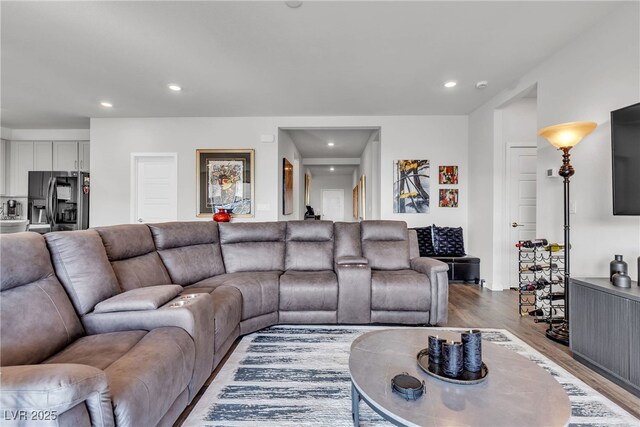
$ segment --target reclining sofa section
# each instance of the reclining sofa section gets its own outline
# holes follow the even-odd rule
[[[27,233],[0,236],[2,256],[0,279],[2,328],[0,346],[2,383],[0,404],[4,410],[56,410],[59,425],[137,426],[142,425],[171,425],[190,402],[239,336],[276,324],[365,324],[370,323],[445,324],[447,320],[447,264],[428,258],[411,257],[418,252],[404,222],[388,221],[364,221],[360,223],[334,223],[327,221],[294,221],[263,223],[182,222],[109,226],[80,231],[45,234]]]

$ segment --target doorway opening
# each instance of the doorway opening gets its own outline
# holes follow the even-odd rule
[[[285,183],[285,171],[280,171],[279,182],[279,220],[308,219],[314,218],[337,221],[359,221],[363,219],[380,219],[380,127],[324,127],[300,128],[280,128],[278,135],[278,154],[281,162],[285,159],[294,166],[293,193],[294,209],[284,210],[284,201],[290,199]]]
[[[501,251],[499,275],[503,289],[518,288],[519,280],[518,251],[516,244],[520,240],[531,240],[536,238],[537,178],[537,87],[533,86],[502,106],[498,115],[504,150],[503,155],[503,178],[501,205]]]

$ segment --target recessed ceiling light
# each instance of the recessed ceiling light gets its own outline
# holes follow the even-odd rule
[[[336,169],[334,167],[330,167],[329,169],[330,171],[334,171]]]
[[[478,81],[476,84],[476,88],[479,89],[483,89],[487,87],[488,85],[488,81],[484,80],[482,81]]]
[[[452,88],[456,86],[457,84],[457,82],[453,81],[448,81],[443,85],[447,88]]]
[[[333,142],[329,142],[326,144],[330,147],[332,147],[336,144]]]
[[[180,91],[182,90],[181,86],[174,84],[169,84],[168,87],[170,90],[175,91]]]
[[[285,1],[285,4],[290,8],[299,8],[302,4],[304,2],[300,1]]]
[[[101,102],[100,104],[104,107],[110,108],[114,106],[111,103],[107,102]]]

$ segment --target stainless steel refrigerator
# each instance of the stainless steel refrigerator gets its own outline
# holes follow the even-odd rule
[[[43,171],[31,171],[29,175],[29,187],[27,215],[33,230],[59,231],[87,229],[89,225],[89,198],[90,180],[89,173],[58,171],[51,172]],[[49,227],[43,228],[47,223]]]

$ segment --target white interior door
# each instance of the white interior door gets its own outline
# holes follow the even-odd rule
[[[322,189],[322,220],[340,221],[344,221],[344,190],[340,189]]]
[[[134,154],[132,156],[132,214],[131,221],[135,223],[149,223],[173,221],[177,220],[177,153],[161,153],[157,154],[149,153]]]
[[[518,285],[518,250],[514,245],[520,240],[536,239],[536,171],[537,149],[533,147],[509,147],[509,159],[508,205],[510,222],[509,255],[509,285],[513,287]]]

